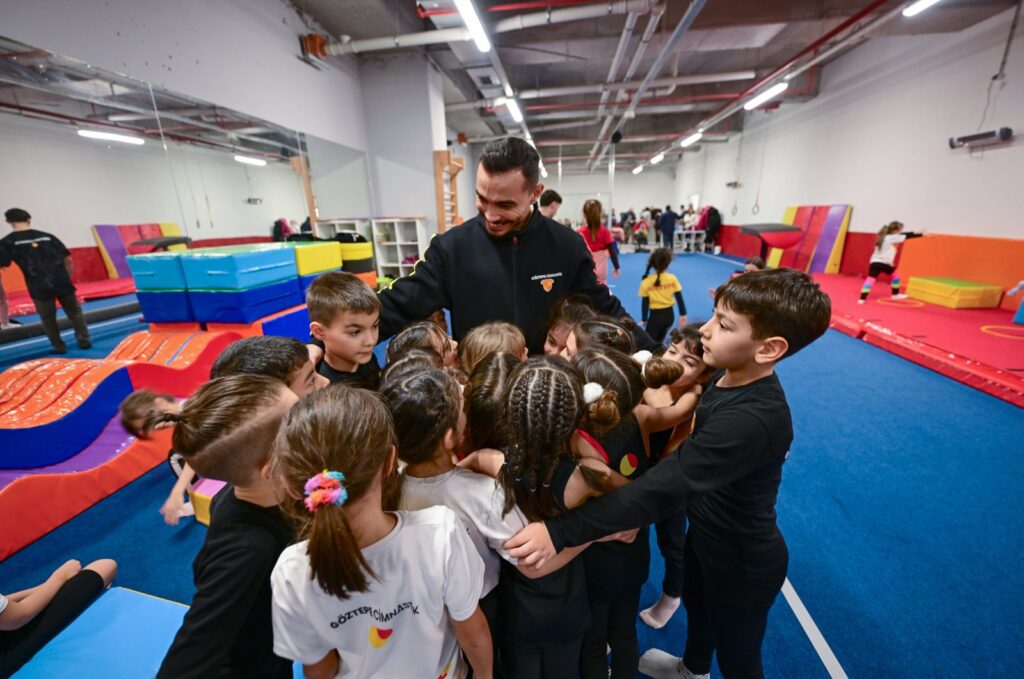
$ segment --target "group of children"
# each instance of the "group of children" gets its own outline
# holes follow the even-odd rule
[[[307,676],[598,677],[612,677],[635,677],[639,667],[636,616],[655,627],[663,626],[683,597],[691,630],[706,630],[703,646],[734,657],[735,637],[717,638],[715,624],[699,624],[694,615],[715,616],[697,601],[712,594],[696,581],[719,582],[715,573],[687,561],[686,508],[655,494],[647,500],[664,505],[656,515],[583,540],[536,565],[513,556],[534,522],[566,520],[673,469],[697,436],[691,432],[703,389],[734,393],[725,402],[774,377],[772,366],[825,332],[828,300],[805,274],[783,270],[745,274],[719,288],[713,321],[673,330],[662,356],[636,351],[630,319],[602,318],[585,300],[569,299],[550,310],[544,356],[528,356],[522,331],[499,321],[475,327],[457,343],[434,321],[417,322],[392,339],[383,370],[373,356],[380,306],[375,293],[349,273],[321,275],[307,292],[314,345],[279,337],[251,337],[233,344],[215,363],[209,381],[183,403],[142,395],[124,405],[124,422],[141,435],[171,425],[173,450],[193,473],[230,484],[214,498],[207,540],[193,563],[196,595],[157,676],[291,676],[290,661],[301,662]],[[699,520],[702,537],[727,554],[752,492],[760,500],[777,486],[776,459],[759,455],[763,434],[790,428],[788,409],[760,414],[780,421],[731,433],[729,445],[746,446],[761,464],[701,489],[702,496],[729,495],[718,521]],[[663,597],[641,614],[640,592],[649,570],[648,524],[654,522],[666,565]],[[690,657],[679,676],[708,673],[711,659]],[[164,509],[165,519],[182,514],[180,481]],[[758,606],[775,597],[762,586]],[[669,277],[657,261],[657,286]],[[750,550],[742,559],[756,564],[760,553]],[[718,464],[707,458],[701,474]],[[727,678],[735,666],[721,663]],[[715,449],[703,434],[700,446]]]

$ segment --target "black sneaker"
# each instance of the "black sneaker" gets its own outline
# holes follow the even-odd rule
[[[90,340],[85,340],[87,341],[79,342],[78,341],[77,346],[81,349],[86,350],[84,349],[89,349],[93,346]]]
[[[52,348],[51,353],[60,355],[67,354],[67,347],[63,345],[61,346]]]

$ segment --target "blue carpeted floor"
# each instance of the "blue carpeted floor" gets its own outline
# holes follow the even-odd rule
[[[778,507],[780,524],[791,548],[789,580],[848,676],[1016,676],[1024,657],[1023,576],[1018,564],[1024,549],[1024,535],[1016,521],[1024,512],[1022,445],[1024,411],[846,336],[832,332],[779,368],[794,414],[796,437],[785,471]],[[204,528],[189,521],[174,529],[164,526],[157,511],[171,485],[170,472],[162,466],[34,544],[0,564],[0,592],[36,584],[68,556],[86,560],[110,555],[121,563],[120,585],[180,601],[191,600],[191,560],[201,544]],[[764,651],[768,677],[825,677],[829,675],[785,599],[780,597],[771,613]],[[727,279],[738,263],[702,255],[678,256],[671,270],[681,278],[691,321],[706,318],[712,309],[707,290]],[[664,630],[654,631],[639,623],[642,650],[655,647],[680,655],[685,638],[685,615],[681,610]],[[632,313],[640,314],[636,293],[646,256],[624,255],[622,278],[609,281]],[[653,603],[660,590],[662,563],[656,555],[641,605]]]

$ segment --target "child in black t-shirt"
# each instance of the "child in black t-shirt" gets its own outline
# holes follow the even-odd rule
[[[792,268],[749,272],[722,285],[717,292],[714,318],[701,328],[704,363],[719,369],[697,407],[694,431],[678,451],[631,484],[568,513],[528,526],[504,546],[525,566],[541,565],[563,548],[653,521],[687,508],[690,525],[684,549],[684,601],[688,616],[685,656],[671,667],[680,677],[708,676],[715,651],[724,677],[762,677],[760,652],[769,610],[785,579],[788,562],[786,545],[776,523],[775,505],[782,469],[793,438],[791,414],[775,369],[775,364],[823,335],[830,320],[830,301],[809,276]]]
[[[298,398],[284,383],[272,377],[246,374],[217,378],[205,384],[175,412],[168,412],[147,421],[150,427],[174,423],[173,446],[197,473],[204,477],[230,483],[213,499],[210,526],[204,544],[193,563],[196,592],[190,608],[160,668],[158,677],[268,677],[284,679],[292,676],[291,663],[273,654],[270,574],[283,549],[293,541],[294,527],[279,509],[280,489],[269,477],[270,451],[284,416]]]
[[[83,350],[91,347],[89,331],[72,283],[72,262],[69,250],[59,239],[50,234],[31,228],[31,215],[23,209],[13,208],[5,211],[5,218],[14,231],[0,240],[0,268],[9,266],[14,261],[22,271],[29,293],[36,307],[43,329],[53,348],[53,353],[64,354],[68,350],[61,337],[56,317],[56,301],[60,304],[73,325],[78,346]]]
[[[379,337],[380,303],[375,292],[354,274],[337,271],[323,274],[313,281],[307,291],[307,306],[311,322],[310,331],[313,338],[323,346],[323,355],[316,364],[317,372],[334,384],[344,383],[350,386],[377,389],[379,379],[380,367],[373,353]]]

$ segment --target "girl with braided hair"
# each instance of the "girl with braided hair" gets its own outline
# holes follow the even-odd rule
[[[308,395],[287,414],[274,447],[273,474],[294,501],[285,505],[302,519],[304,540],[285,549],[271,575],[275,654],[303,663],[306,677],[421,676],[465,677],[468,671],[459,648],[466,653],[475,676],[492,677],[491,638],[479,604],[484,567],[460,519],[448,508],[387,512],[383,505],[385,480],[394,475],[396,439],[389,412],[379,396],[366,390],[338,386]]]
[[[696,395],[665,408],[654,408],[642,402],[645,390],[673,383],[683,375],[683,368],[677,363],[642,352],[629,356],[615,349],[589,348],[575,353],[572,363],[585,382],[584,395],[587,410],[582,422],[583,434],[608,466],[630,480],[637,478],[658,462],[658,456],[651,454],[650,434],[670,428],[691,417],[697,401]],[[644,526],[633,543],[609,542],[592,545],[584,555],[592,622],[584,638],[579,672],[584,679],[608,678],[607,647],[611,647],[611,678],[618,679],[637,676],[639,662],[639,649],[636,628],[641,589],[648,576],[650,561],[648,531]]]
[[[516,367],[509,378],[505,412],[506,454],[498,456],[497,468],[491,468],[506,499],[501,513],[506,516],[517,509],[530,521],[557,515],[615,487],[622,481],[600,460],[578,457],[573,451],[572,438],[586,412],[579,375],[565,359],[554,357],[535,357]],[[559,564],[548,564],[544,575],[523,571],[504,559],[501,564],[499,644],[506,678],[571,677],[578,673],[581,642],[589,621],[585,579],[581,560],[570,560],[580,551],[562,550]],[[486,466],[477,452],[465,461],[470,468],[476,463]]]

